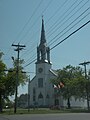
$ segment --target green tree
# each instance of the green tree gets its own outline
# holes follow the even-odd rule
[[[6,93],[5,91],[6,96],[8,95],[12,95],[16,92],[15,91],[16,86],[15,88],[17,76],[17,60],[18,59],[14,60],[13,67],[14,65],[14,68],[10,68],[7,74],[6,79],[5,85],[6,87]],[[22,85],[22,86],[25,85],[27,78],[27,77],[26,73],[23,73],[23,69],[22,65],[24,62],[24,60],[19,60],[19,65],[18,70],[19,68],[18,73],[18,77],[17,86]]]
[[[4,70],[6,69],[6,65],[3,63],[2,58],[3,53],[1,51],[0,53],[0,113],[2,110],[2,99],[5,92],[5,78],[6,74]]]
[[[16,78],[17,74],[17,60],[18,59],[14,60],[13,65],[14,67],[9,69],[9,70],[5,72],[6,68],[6,65],[2,62],[1,58],[3,54],[4,53],[0,53],[0,111],[2,111],[2,102],[4,99],[8,99],[9,96],[14,95],[16,87],[15,88],[16,84],[16,82],[17,76]],[[23,68],[22,65],[24,62],[23,60],[19,60],[19,63],[18,70],[19,68],[18,73],[18,85],[17,83],[18,87],[20,85],[24,85],[27,79],[27,77],[26,73],[22,73]]]
[[[61,70],[62,69],[58,70],[58,76],[56,80],[53,80],[53,83],[57,85],[60,84],[61,81],[64,85],[64,87],[60,89],[60,93],[62,93],[64,99],[68,100],[67,101],[68,108],[69,108],[71,107],[70,102],[71,97],[74,96],[76,99],[79,98],[83,97],[84,98],[86,94],[86,90],[85,92],[86,87],[85,85],[86,83],[84,75],[84,71],[79,67],[74,67],[70,65],[67,66]]]

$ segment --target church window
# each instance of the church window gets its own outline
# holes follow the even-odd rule
[[[42,50],[40,50],[40,60],[42,60]]]
[[[49,99],[49,95],[47,94],[46,98]]]
[[[34,87],[33,89],[33,101],[37,100],[36,99],[36,91]]]
[[[59,100],[57,99],[55,99],[55,105],[59,105]]]
[[[38,99],[43,99],[43,96],[41,92],[38,97]]]
[[[43,78],[39,78],[38,81],[38,87],[41,88],[43,87]]]
[[[33,93],[35,96],[36,91],[34,87],[33,89]]]
[[[36,98],[33,94],[33,101],[37,100],[36,99]]]

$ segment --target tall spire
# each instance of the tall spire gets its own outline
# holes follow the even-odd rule
[[[43,15],[42,18],[42,26],[41,35],[41,39],[40,43],[43,44],[41,43],[46,43],[45,35],[44,24]]]
[[[44,23],[43,16],[42,19],[42,24],[41,33],[41,37],[39,46],[37,46],[37,62],[35,63],[46,63],[51,64],[50,61],[50,49],[51,48],[47,47],[45,36]]]

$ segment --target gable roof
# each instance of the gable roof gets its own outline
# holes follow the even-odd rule
[[[33,81],[36,77],[36,75],[35,75],[30,82],[34,82]]]
[[[58,75],[57,71],[52,69],[48,70],[55,76],[57,77]]]

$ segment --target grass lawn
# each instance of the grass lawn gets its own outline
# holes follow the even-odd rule
[[[83,109],[67,109],[55,110],[51,110],[47,108],[39,108],[37,109],[30,109],[28,112],[28,109],[17,109],[17,113],[15,114],[47,114],[60,113],[82,113],[89,112],[87,110]],[[3,114],[9,115],[13,115],[14,114],[14,110],[12,109],[4,109],[2,113],[0,114],[5,115]]]

